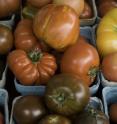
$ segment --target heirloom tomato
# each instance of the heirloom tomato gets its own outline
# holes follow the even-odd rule
[[[13,36],[12,32],[8,27],[1,25],[0,26],[0,54],[3,54],[1,55],[6,54],[11,50],[11,49],[13,46]]]
[[[88,42],[85,38],[80,36],[76,44],[73,45],[68,48],[64,53],[61,60],[61,64],[60,69],[61,67],[61,72],[66,73],[70,73],[76,75],[84,80],[84,81],[89,87],[92,84],[97,74],[99,67],[100,62],[99,60],[99,56],[97,51],[95,47],[94,47],[88,43],[86,42]]]
[[[112,124],[114,123],[115,124],[117,123],[117,103],[114,103],[110,105],[109,111],[109,115],[110,119],[113,123]]]
[[[48,115],[44,117],[40,120],[38,124],[71,124],[71,121],[67,118],[63,116],[55,114],[50,114],[52,115]]]
[[[36,15],[34,18],[33,24],[33,28],[34,32],[37,37],[37,38],[42,40],[46,43],[51,47],[59,51],[61,51],[65,49],[67,47],[75,43],[77,40],[79,33],[79,20],[77,16],[77,15],[73,9],[68,6],[64,5],[62,5],[58,6],[54,4],[50,4],[40,9],[40,10]]]
[[[24,52],[26,51],[20,50],[15,50],[10,53],[9,52],[8,59],[7,58],[8,65],[9,67],[16,77],[20,82],[21,83],[24,85],[38,85],[47,83],[47,82],[51,77],[52,76],[53,76],[57,68],[56,61],[54,56],[48,53],[43,53],[37,50],[32,51],[28,53]]]
[[[20,21],[17,26],[15,30],[15,34],[14,32],[15,38],[15,45],[16,49],[21,49],[28,52],[29,51],[37,46],[41,49],[41,45],[39,43],[39,41],[38,41],[33,33],[32,24],[32,20],[28,19],[24,19]]]
[[[104,0],[102,1],[103,0],[99,1],[98,10],[100,18],[101,17],[102,17],[108,12],[112,9],[117,7],[117,0]]]
[[[99,53],[101,56],[102,57],[103,57],[111,53],[116,52],[117,52],[117,8],[116,8],[114,9],[113,9],[106,14],[101,20],[97,28],[96,37],[96,43]]]
[[[47,85],[45,93],[45,100],[48,108],[54,112],[59,114],[66,115],[70,115],[78,113],[83,110],[88,103],[89,101],[89,95],[90,97],[89,88],[84,83],[83,81],[74,75],[68,74],[59,74],[52,77],[47,84]]]

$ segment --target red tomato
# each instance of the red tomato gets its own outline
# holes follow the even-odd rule
[[[75,45],[73,45],[66,50],[62,58],[61,63],[61,71],[64,73],[71,73],[76,75],[83,79],[85,83],[89,86],[91,85],[94,80],[96,76],[99,65],[99,56],[97,50],[93,46],[88,43],[87,42],[85,38],[84,37],[80,37],[78,41]]]

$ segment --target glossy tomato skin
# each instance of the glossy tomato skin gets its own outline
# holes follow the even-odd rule
[[[103,0],[105,1],[100,1],[99,4],[98,10],[100,18],[101,17],[102,17],[108,12],[112,9],[116,7],[117,7],[117,1],[115,0]]]
[[[101,20],[97,28],[96,35],[96,42],[97,48],[99,53],[102,58],[107,55],[109,54],[117,51],[117,27],[116,29],[117,23],[116,17],[117,13],[117,8],[116,8],[114,9],[113,9],[106,14]]]
[[[112,53],[104,57],[102,63],[102,72],[105,78],[108,80],[112,81],[117,82],[117,52],[113,53]]]
[[[53,76],[49,81],[47,85],[47,86],[45,94],[45,100],[48,108],[56,113],[63,115],[71,115],[77,113],[78,113],[84,109],[87,104],[89,100],[89,88],[84,84],[82,80],[78,79],[79,78],[75,76],[70,74],[60,74]]]
[[[5,123],[3,114],[0,112],[0,124],[4,124]]]
[[[99,56],[97,50],[93,46],[89,44],[85,38],[80,36],[80,37],[77,43],[68,48],[64,53],[62,57],[61,62],[60,69],[61,67],[61,72],[66,73],[70,73],[76,75],[84,80],[84,81],[89,87],[92,84],[96,76],[99,66],[100,60],[99,61]]]
[[[116,124],[117,122],[117,104],[115,103],[113,104],[111,104],[109,109],[109,113],[110,119],[112,122]]]
[[[78,115],[77,116],[77,117],[74,124],[109,124],[109,120],[108,119],[104,113],[93,108],[90,109],[92,110],[86,110],[81,113]]]
[[[13,46],[13,35],[11,30],[7,27],[6,26],[0,25],[0,54],[6,54],[10,51]]]
[[[2,18],[10,15],[17,11],[19,8],[21,3],[20,0],[0,0],[0,18]]]
[[[79,34],[79,20],[77,16],[77,15],[73,9],[68,6],[64,5],[56,6],[58,5],[53,4],[49,4],[41,9],[36,15],[33,22],[33,28],[34,32],[37,37],[37,38],[42,40],[46,43],[51,47],[59,51],[61,51],[63,50],[70,45],[74,44],[76,41]]]
[[[52,114],[54,115],[48,115],[41,119],[39,123],[37,124],[71,124],[71,121],[67,118],[63,116],[59,115]]]
[[[92,17],[93,15],[93,11],[91,7],[88,2],[85,2],[84,5],[84,9],[80,16],[81,19],[88,19]]]
[[[83,11],[84,7],[84,0],[71,0],[73,1],[69,0],[53,0],[53,3],[59,5],[67,5],[74,9],[75,11],[78,15],[79,17]]]
[[[36,84],[34,85],[46,84],[49,79],[50,79],[52,75],[53,76],[57,68],[55,57],[48,53],[41,53],[36,51],[35,53],[35,51],[31,52],[29,58],[29,53],[28,55],[25,51],[21,50],[15,50],[10,53],[9,54],[7,59],[8,65],[9,67],[16,77],[20,82],[21,84],[26,85],[32,85]],[[37,53],[37,57],[36,55]]]
[[[51,3],[52,0],[32,0],[34,1],[30,0],[27,0],[27,3],[35,7],[39,8],[44,6],[50,3]]]
[[[41,48],[41,46],[38,40],[36,38],[34,34],[33,33],[32,24],[32,20],[28,19],[22,19],[18,24],[15,30],[15,34],[14,32],[15,38],[15,45],[16,49],[20,49],[25,51],[28,52],[34,48],[38,43],[38,47],[40,45],[40,50]]]
[[[28,96],[24,96],[18,99],[14,105],[13,114],[13,116],[15,120],[18,124],[37,124],[37,123],[42,116],[46,114],[46,110],[44,106],[43,107],[42,99],[38,96],[30,95]]]

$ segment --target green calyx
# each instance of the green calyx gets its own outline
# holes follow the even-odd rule
[[[89,114],[90,115],[96,118],[97,114],[97,111],[93,108],[89,106],[86,108],[86,110]]]
[[[28,55],[29,59],[34,63],[38,62],[42,57],[44,55],[39,51],[35,50],[28,53]]]
[[[24,6],[22,13],[23,17],[31,19],[34,18],[34,17],[38,11],[38,9],[31,6],[26,6],[25,8]]]
[[[89,70],[88,74],[90,77],[92,82],[94,80],[99,70],[99,67],[91,67]]]
[[[59,104],[63,105],[65,101],[67,96],[66,95],[65,93],[59,92],[58,94],[51,96],[49,96],[53,99]]]

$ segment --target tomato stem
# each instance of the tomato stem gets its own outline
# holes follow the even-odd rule
[[[34,63],[39,61],[42,57],[43,55],[40,51],[36,50],[30,52],[29,51],[28,56],[33,63],[34,61]]]
[[[91,67],[89,70],[88,74],[90,77],[92,82],[94,80],[99,70],[99,67]]]
[[[88,114],[89,112],[92,116],[96,117],[97,114],[95,109],[89,106],[88,106],[86,110],[88,111]]]

